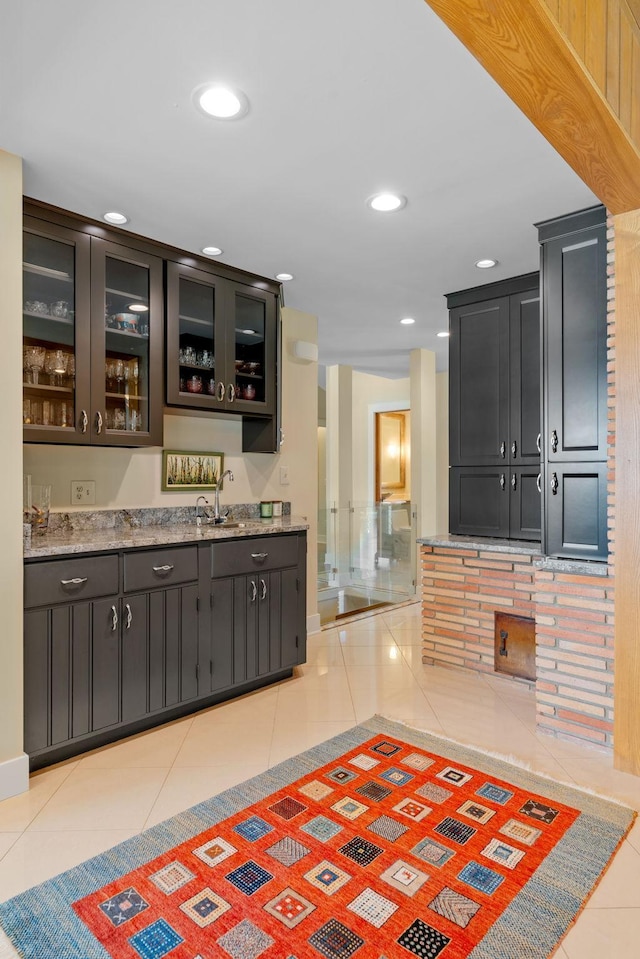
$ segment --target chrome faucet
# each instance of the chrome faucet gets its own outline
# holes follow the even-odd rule
[[[206,518],[206,506],[208,506],[209,502],[204,495],[199,495],[196,501],[196,524],[198,527],[202,525],[202,519],[204,515]],[[204,505],[202,508],[202,513],[201,510],[201,502],[202,500]]]
[[[225,477],[228,477],[231,482],[235,479],[233,473],[230,469],[226,469],[221,475],[215,487],[214,492],[213,522],[217,524],[224,522],[224,517],[221,516],[220,509],[219,495],[223,485]]]

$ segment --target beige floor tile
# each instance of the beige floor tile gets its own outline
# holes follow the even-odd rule
[[[364,689],[384,691],[389,690],[420,688],[413,673],[402,661],[393,666],[393,668],[382,665],[347,666],[346,670],[351,690],[358,689]]]
[[[406,722],[418,729],[427,729],[431,731],[442,730],[438,720],[419,688],[415,687],[406,689],[394,689],[380,690],[361,688],[353,690],[352,694],[357,722],[362,722],[374,715],[378,714],[390,719]]]
[[[127,768],[166,767],[172,764],[193,722],[193,717],[186,720],[152,730],[85,754],[80,758],[79,767],[84,769],[95,768]]]
[[[640,853],[628,842],[624,842],[621,846],[609,868],[602,879],[588,903],[587,908],[592,909],[625,908],[640,909]]]
[[[298,689],[303,688],[317,690],[323,690],[332,696],[339,696],[348,695],[349,690],[346,671],[344,665],[338,666],[306,666],[297,667],[293,678],[288,680],[279,687],[281,690]]]
[[[26,832],[18,840],[0,863],[0,902],[105,851],[136,834],[136,830],[108,830],[73,832]]]
[[[199,723],[203,717],[215,717],[215,723],[222,724],[247,723],[251,722],[262,723],[270,721],[274,718],[277,702],[277,694],[279,683],[244,695],[198,712],[194,716],[194,723]]]
[[[19,955],[12,945],[11,943],[2,930],[0,928],[0,959],[20,959]]]
[[[414,673],[422,674],[424,667],[422,660],[422,650],[420,646],[416,645],[407,645],[404,641],[402,636],[396,636],[395,640],[405,660]]]
[[[188,767],[221,766],[244,761],[249,765],[267,762],[272,735],[273,723],[268,721],[262,724],[250,723],[237,723],[232,726],[217,724],[215,715],[210,714],[199,722],[194,724],[185,739],[176,757],[173,765],[174,769]]]
[[[176,768],[171,770],[147,815],[144,824],[145,829],[163,821],[248,779],[266,770],[268,756],[264,756],[264,762],[251,764],[242,762],[231,763],[223,766]]]
[[[329,646],[320,646],[315,644],[311,646],[308,643],[307,650],[307,664],[319,666],[340,666],[344,665],[344,661],[341,646],[336,638],[336,644]]]
[[[385,645],[367,646],[350,646],[343,649],[344,662],[347,668],[355,666],[382,666],[392,672],[400,668],[406,669],[407,665],[398,646],[394,643],[384,644]]]
[[[141,829],[167,775],[169,768],[123,769],[79,769],[73,771],[29,826],[29,831],[39,832],[104,830],[125,828],[135,831]]]
[[[346,647],[355,646],[363,646],[388,645],[394,642],[391,632],[385,626],[375,629],[354,629],[347,627],[339,631],[339,638],[343,651]]]
[[[335,647],[340,646],[340,629],[333,627],[321,630],[319,633],[314,634],[307,639],[307,649],[319,647]]]
[[[29,791],[22,794],[0,802],[0,832],[23,832],[48,802],[77,766],[77,761],[66,765],[61,765],[32,774],[29,781]]]
[[[350,695],[343,698],[338,696],[328,699],[326,693],[322,691],[306,689],[282,689],[279,694],[278,717],[289,723],[311,723],[329,721],[339,722],[346,721],[355,722],[355,715]]]
[[[278,719],[275,726],[269,759],[269,767],[273,766],[280,762],[323,742],[349,729],[355,724],[355,720],[346,720],[339,722],[300,722],[292,723],[287,720]]]
[[[5,833],[0,833],[0,860],[4,857],[16,841],[22,834],[21,832],[7,832]]]
[[[636,820],[627,837],[627,842],[640,854],[640,816]]]
[[[402,628],[390,627],[390,631],[396,643],[402,645],[413,646],[417,649],[422,650],[422,637],[420,628],[416,627],[410,628]]]
[[[587,908],[576,924],[569,932],[562,945],[569,959],[638,959],[640,947],[640,909],[609,908],[605,909],[591,909]]]

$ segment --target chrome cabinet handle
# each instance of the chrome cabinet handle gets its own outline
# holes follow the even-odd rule
[[[280,437],[280,446],[282,446],[285,440],[285,432],[281,426],[279,431]]]
[[[257,587],[255,581],[251,580],[251,595],[250,600],[252,603],[255,602],[257,594]]]
[[[557,431],[553,430],[551,434],[551,450],[553,453],[557,453],[559,441]]]
[[[227,400],[229,403],[233,403],[236,397],[236,390],[234,385],[230,383],[227,388]]]
[[[82,409],[81,412],[80,422],[81,424],[81,433],[86,433],[88,426],[88,417],[86,409]]]
[[[126,623],[125,627],[127,630],[131,628],[132,620],[132,611],[129,603],[125,604],[125,606],[127,613]]]
[[[541,453],[541,434],[540,432],[537,434],[536,445],[538,453]]]
[[[166,565],[158,566],[153,566],[152,569],[153,571],[158,573],[161,572],[166,572],[170,571],[174,569],[174,565],[170,565]]]
[[[266,582],[265,580],[261,578],[260,580],[261,586],[261,594],[260,599],[263,600],[266,598],[267,590]]]
[[[500,485],[502,490],[504,491],[506,487],[506,478],[504,473],[503,472],[500,476]]]
[[[540,494],[542,493],[542,474],[538,472],[536,479],[536,483],[537,489]]]
[[[89,577],[77,577],[71,579],[65,580],[61,580],[61,585],[65,586],[72,585],[79,585],[87,582]]]
[[[112,623],[111,625],[112,631],[116,631],[118,624],[118,616],[117,611],[115,605],[111,605],[112,617]]]
[[[504,460],[506,453],[506,444],[503,440],[500,446],[500,455]]]
[[[550,484],[552,493],[553,495],[557,495],[559,485],[558,480],[557,473],[553,472]]]
[[[251,557],[252,559],[262,561],[267,558],[268,554],[268,552],[262,552],[258,553],[251,553]]]
[[[217,384],[216,391],[216,399],[220,402],[224,401],[225,393],[225,384],[221,381]]]
[[[103,425],[103,420],[102,415],[99,410],[96,414],[96,430],[97,434],[101,434]]]
[[[517,475],[518,474],[514,473],[511,476],[511,486],[514,491],[517,489]]]
[[[512,442],[511,449],[511,453],[513,457],[517,457],[517,443],[515,440]]]

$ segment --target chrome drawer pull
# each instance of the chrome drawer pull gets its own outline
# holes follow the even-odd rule
[[[61,585],[65,586],[72,585],[79,585],[88,582],[88,577],[82,578],[78,577],[67,580],[61,580]]]
[[[116,631],[118,624],[118,617],[116,608],[113,604],[111,607],[112,615],[112,631]]]
[[[86,434],[88,426],[88,416],[86,410],[82,409],[81,412],[81,432]]]
[[[125,604],[125,608],[127,612],[126,627],[127,630],[131,628],[132,620],[132,611],[129,603]]]
[[[263,560],[267,558],[268,554],[267,552],[263,552],[259,553],[251,553],[251,557],[256,560]]]
[[[257,594],[257,587],[255,581],[251,581],[251,595],[250,600],[252,603],[255,602]]]
[[[174,565],[163,565],[155,567],[157,566],[152,567],[153,571],[156,572],[166,572],[170,571],[174,569]]]
[[[96,422],[95,426],[97,434],[101,434],[103,426],[103,419],[102,415],[99,410],[96,414]]]

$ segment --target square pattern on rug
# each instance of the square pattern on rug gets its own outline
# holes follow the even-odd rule
[[[410,959],[416,957],[466,959],[577,819],[579,811],[406,743],[378,734],[324,765],[314,768],[287,786],[259,800],[74,903],[76,913],[113,959],[188,959],[230,956],[234,959],[321,959]]]

